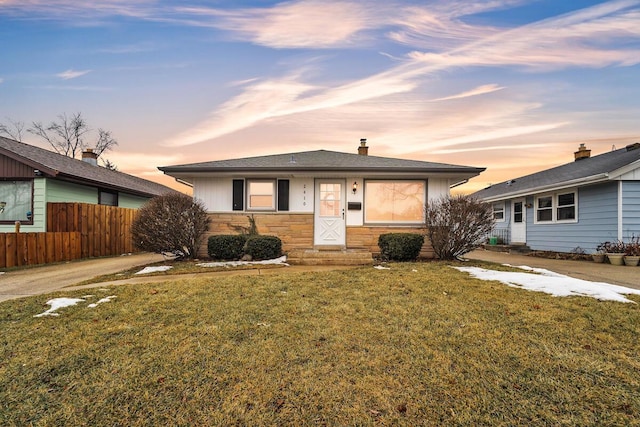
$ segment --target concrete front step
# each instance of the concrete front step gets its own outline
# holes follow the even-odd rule
[[[371,252],[364,250],[356,250],[352,249],[340,250],[297,249],[289,252],[287,258],[287,262],[293,265],[369,265],[373,264],[373,258]]]

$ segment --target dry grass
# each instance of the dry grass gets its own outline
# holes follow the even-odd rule
[[[0,320],[2,328],[0,374],[0,424],[9,426],[148,425],[194,426],[199,425],[499,425],[637,425],[640,418],[640,364],[639,355],[640,312],[638,305],[596,301],[588,298],[557,298],[473,279],[443,263],[396,264],[387,272],[370,268],[332,272],[201,279],[95,290],[98,296],[117,295],[115,300],[92,309],[83,304],[61,310],[59,318],[34,318],[50,295],[0,303]],[[65,292],[64,296],[82,296],[80,292]]]

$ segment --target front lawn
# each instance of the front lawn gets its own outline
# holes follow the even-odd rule
[[[377,270],[370,267],[324,273],[295,273],[174,280],[159,284],[123,286],[88,290],[54,294],[86,300],[58,311],[59,317],[32,317],[45,311],[52,294],[0,303],[0,426],[89,426],[326,425],[474,425],[503,426],[522,425],[637,425],[640,414],[640,306],[583,297],[560,298],[476,279],[443,263],[392,264],[390,270]],[[107,296],[116,297],[91,309],[87,305]],[[638,295],[628,297],[640,303]]]

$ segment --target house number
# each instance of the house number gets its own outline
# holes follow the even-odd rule
[[[303,184],[303,206],[306,206],[306,184]]]

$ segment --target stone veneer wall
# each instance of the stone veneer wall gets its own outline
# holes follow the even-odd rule
[[[279,236],[283,243],[283,251],[287,252],[294,249],[313,249],[314,214],[274,213],[253,213],[259,234]],[[417,227],[362,226],[347,227],[347,249],[362,249],[367,250],[373,254],[379,254],[378,239],[380,234],[397,232],[425,234],[425,228]],[[209,215],[211,221],[207,232],[198,253],[199,257],[207,257],[207,240],[209,236],[223,234],[239,234],[232,226],[249,227],[248,213],[217,213]],[[425,237],[425,243],[420,254],[421,258],[433,258],[434,254],[429,241]]]
[[[359,226],[355,227],[347,227],[347,248],[359,248],[368,250],[375,255],[379,255],[380,251],[378,244],[378,239],[381,234],[390,233],[412,233],[425,234],[427,230],[423,227],[401,227],[379,226]],[[434,258],[434,253],[427,235],[420,254],[420,258]]]
[[[314,214],[263,213],[254,213],[253,215],[259,233],[263,235],[272,235],[277,236],[282,240],[284,252],[294,249],[308,249],[313,247],[313,234]],[[211,221],[209,227],[199,251],[199,256],[204,257],[208,256],[207,245],[208,237],[212,235],[227,234],[239,234],[232,226],[237,226],[248,227],[250,213],[218,213],[216,214],[209,214]]]

